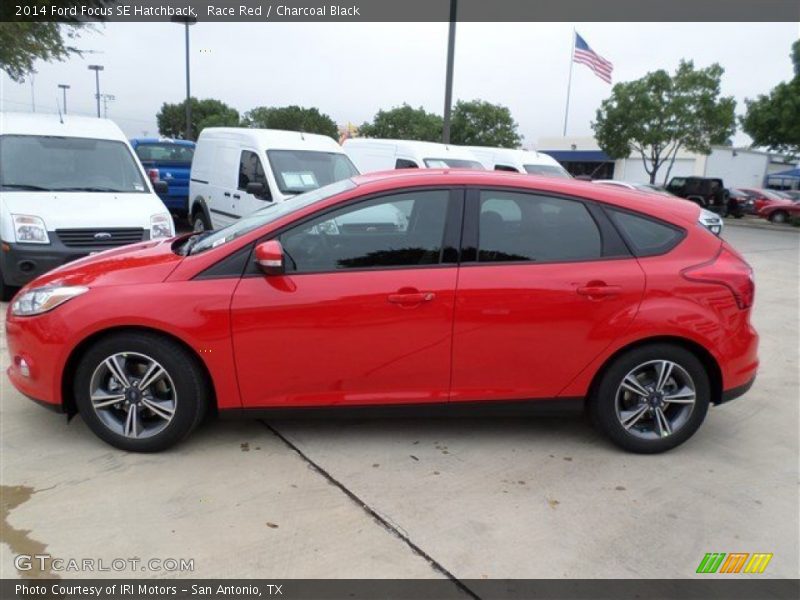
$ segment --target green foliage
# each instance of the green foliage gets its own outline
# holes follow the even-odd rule
[[[32,17],[30,22],[15,21],[15,3],[3,2],[0,11],[0,69],[4,70],[13,81],[21,82],[31,73],[35,72],[34,65],[37,60],[52,61],[62,61],[72,55],[81,55],[81,51],[73,45],[80,34],[88,25],[73,18],[64,18],[65,23],[46,22]],[[50,7],[55,6],[67,9],[74,6],[84,5],[99,8],[109,4],[109,0],[40,0],[35,5],[47,8],[47,14],[50,14]]]
[[[439,142],[442,138],[443,119],[439,116],[425,111],[422,107],[416,109],[404,103],[402,106],[393,108],[387,111],[381,110],[376,114],[372,122],[362,124],[359,128],[359,136],[376,138],[414,140]]]
[[[753,145],[766,147],[774,151],[783,152],[792,155],[800,154],[800,39],[793,44],[791,56],[794,64],[795,77],[790,81],[778,84],[768,95],[761,95],[754,100],[746,100],[747,111],[741,122],[743,130],[753,138]]]
[[[451,128],[451,143],[462,145],[487,146],[509,148],[517,148],[520,144],[522,139],[517,130],[518,126],[507,107],[480,100],[458,101],[453,110]]]
[[[735,131],[735,100],[731,97],[721,97],[721,79],[724,69],[716,63],[704,69],[695,69],[692,61],[682,61],[672,77],[664,69],[652,72],[637,80],[615,84],[611,97],[604,100],[592,124],[599,146],[613,158],[628,158],[634,151],[640,155],[651,182],[655,183],[659,169],[667,163],[668,167],[664,180],[666,182],[677,152],[682,148],[698,153],[709,154],[712,145],[727,143]]]
[[[330,116],[322,113],[316,108],[308,108],[292,105],[284,107],[257,107],[244,114],[242,124],[247,127],[277,129],[326,135],[334,139],[338,139],[338,129],[336,124]]]
[[[205,99],[201,100],[191,97],[191,121],[192,139],[196,140],[200,132],[204,127],[221,126],[237,127],[240,123],[238,111],[216,99]],[[181,139],[185,138],[185,101],[176,104],[164,103],[156,116],[159,132],[163,136]]]

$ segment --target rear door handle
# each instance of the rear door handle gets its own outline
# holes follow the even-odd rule
[[[580,295],[592,298],[593,297],[606,297],[616,295],[618,295],[622,290],[621,286],[616,285],[596,284],[592,283],[584,286],[578,287],[575,291]]]
[[[233,198],[236,199],[240,199],[240,195],[238,194],[233,194]]]
[[[431,301],[435,298],[435,293],[431,292],[413,292],[409,293],[401,293],[389,294],[387,299],[389,303],[407,305],[418,304]]]

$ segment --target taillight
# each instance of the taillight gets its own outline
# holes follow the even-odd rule
[[[156,168],[150,168],[152,169],[148,169],[147,174],[149,178],[152,183],[155,183],[160,180],[160,173],[158,169]]]
[[[723,245],[715,258],[705,263],[684,269],[681,273],[684,278],[690,281],[721,285],[727,287],[733,295],[740,309],[745,309],[751,307],[753,303],[755,290],[753,270],[745,261],[732,251]]]

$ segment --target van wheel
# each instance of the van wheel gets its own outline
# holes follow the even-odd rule
[[[194,233],[202,233],[206,231],[209,231],[213,228],[207,217],[202,209],[197,209],[193,214],[191,220],[192,229]]]
[[[710,382],[704,366],[694,354],[684,348],[668,344],[655,344],[631,350],[619,357],[607,368],[589,401],[589,410],[594,424],[622,449],[638,453],[661,453],[682,444],[696,432],[705,418],[710,402]]]
[[[102,440],[122,450],[140,452],[154,452],[164,450],[183,440],[202,420],[209,401],[208,386],[194,356],[179,344],[169,339],[149,333],[128,332],[109,335],[90,347],[78,365],[74,382],[74,395],[79,413],[90,429]]]

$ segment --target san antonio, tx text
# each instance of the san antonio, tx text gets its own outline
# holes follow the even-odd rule
[[[43,585],[21,583],[15,585],[15,596],[20,597],[26,596],[69,597],[73,598],[130,595],[137,598],[150,596],[160,598],[180,595],[199,595],[205,597],[233,597],[238,599],[283,595],[282,585],[274,584],[252,585],[223,585],[209,586],[194,584],[190,585],[132,584],[88,585],[62,583]]]

